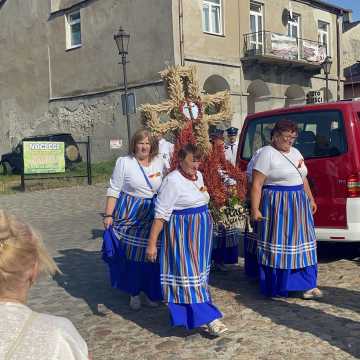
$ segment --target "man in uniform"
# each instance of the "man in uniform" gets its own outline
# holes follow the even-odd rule
[[[225,158],[235,166],[238,146],[238,137],[237,139],[238,129],[235,127],[230,127],[226,130],[228,142],[225,145]]]

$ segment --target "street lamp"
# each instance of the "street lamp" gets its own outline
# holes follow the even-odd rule
[[[128,147],[130,150],[130,141],[131,137],[130,124],[130,119],[128,105],[128,90],[127,75],[126,68],[128,51],[128,47],[130,38],[130,34],[120,27],[118,32],[114,35],[114,39],[116,43],[119,53],[121,56],[121,61],[123,68],[123,82],[124,86],[125,108],[126,119],[127,123],[128,141]]]
[[[330,56],[327,56],[322,64],[322,67],[324,71],[326,78],[326,92],[325,96],[326,102],[329,102],[329,90],[328,81],[329,75],[331,70],[332,60]]]

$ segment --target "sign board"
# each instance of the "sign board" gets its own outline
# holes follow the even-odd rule
[[[127,100],[128,114],[132,114],[136,113],[136,103],[135,94],[131,92],[127,94]],[[126,99],[125,94],[122,94],[121,97],[122,105],[123,115],[126,115]]]
[[[110,149],[121,149],[122,145],[122,140],[120,139],[110,139]]]
[[[309,91],[306,96],[306,103],[309,104],[314,104],[323,103],[324,101],[324,91],[320,90],[316,91]]]
[[[23,148],[24,174],[35,174],[56,173],[60,173],[65,172],[65,150],[64,142],[57,142],[39,141],[35,142],[29,141],[23,141]]]

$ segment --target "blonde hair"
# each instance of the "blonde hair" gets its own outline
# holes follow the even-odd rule
[[[148,138],[151,146],[149,156],[151,161],[156,155],[157,157],[159,150],[158,140],[147,130],[145,129],[140,129],[136,131],[132,137],[130,144],[130,155],[135,156],[136,148],[136,146],[138,143],[146,138]]]
[[[0,209],[0,292],[14,288],[21,282],[22,282],[29,271],[37,262],[40,271],[50,274],[60,273],[59,269],[48,253],[43,244],[40,236],[27,224],[17,220],[15,216],[11,215]]]

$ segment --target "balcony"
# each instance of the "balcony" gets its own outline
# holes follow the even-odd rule
[[[291,37],[287,35],[266,31],[244,34],[244,56],[241,60],[245,66],[255,62],[265,64],[276,65],[282,67],[297,68],[314,73],[319,73],[321,70],[321,65],[326,57],[326,46],[318,42],[304,39]]]

